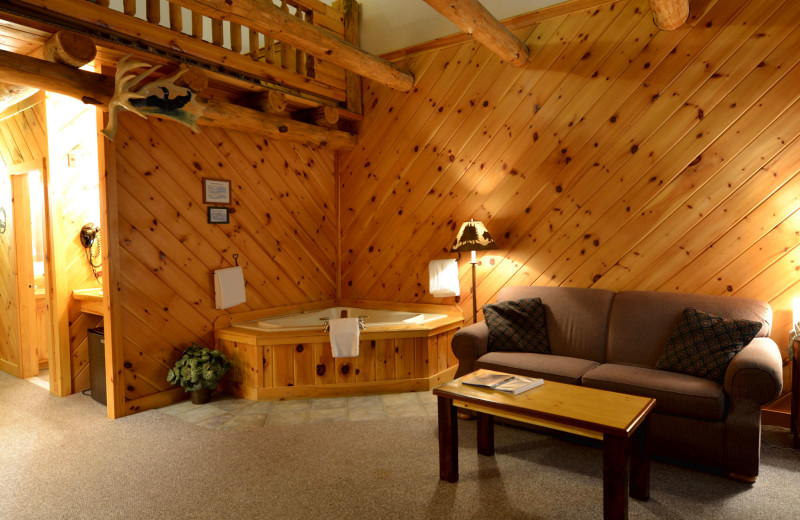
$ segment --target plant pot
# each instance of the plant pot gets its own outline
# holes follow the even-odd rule
[[[204,404],[209,402],[211,397],[211,389],[207,388],[201,388],[203,389],[192,391],[190,392],[192,404]]]

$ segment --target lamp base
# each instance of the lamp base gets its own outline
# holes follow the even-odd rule
[[[469,263],[471,263],[472,269],[471,267],[472,273],[472,295],[473,317],[473,324],[477,322],[477,305],[476,282],[476,269],[477,261],[473,261]]]

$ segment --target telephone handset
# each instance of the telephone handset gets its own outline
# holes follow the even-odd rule
[[[101,271],[99,270],[102,266],[101,260],[99,260],[101,251],[101,232],[99,227],[95,227],[93,223],[88,223],[81,228],[79,236],[81,244],[85,249],[87,260],[91,267],[94,277],[100,282]]]
[[[81,243],[84,248],[90,248],[94,243],[96,238],[100,231],[100,227],[96,227],[91,223],[90,223],[83,226],[80,232],[80,239]]]

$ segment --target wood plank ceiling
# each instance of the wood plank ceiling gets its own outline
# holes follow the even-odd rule
[[[531,51],[530,63],[521,69],[508,66],[486,49],[472,42],[411,56],[399,64],[417,77],[416,89],[405,95],[366,81],[364,92],[365,116],[358,148],[340,155],[341,192],[342,296],[397,301],[443,301],[428,296],[427,264],[431,259],[453,257],[448,251],[460,223],[471,218],[484,221],[501,249],[480,254],[478,304],[493,301],[502,286],[535,284],[706,293],[753,297],[771,302],[775,312],[774,338],[784,350],[790,324],[790,297],[800,295],[800,152],[799,53],[800,2],[694,1],[688,22],[672,32],[657,30],[647,0],[621,0],[514,30]],[[462,294],[470,292],[469,263],[460,262]],[[465,294],[461,308],[471,308],[471,295]]]

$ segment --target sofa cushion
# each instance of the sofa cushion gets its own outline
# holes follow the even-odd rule
[[[555,355],[586,359],[599,362],[605,361],[607,327],[609,313],[615,292],[609,290],[567,287],[535,286],[508,286],[499,291],[497,301],[513,300],[523,298],[541,298],[545,307],[547,328],[550,350]]]
[[[583,376],[581,382],[584,386],[618,392],[654,398],[656,399],[655,411],[662,414],[684,416],[700,419],[717,421],[724,419],[726,408],[726,401],[722,385],[707,379],[648,368],[608,363],[596,367]]]
[[[688,307],[684,311],[661,357],[656,365],[657,369],[665,370],[708,379],[722,383],[728,364],[738,352],[754,338],[761,328],[761,322],[739,319],[723,318]]]
[[[581,359],[554,355],[514,352],[490,352],[478,358],[475,364],[475,369],[482,368],[532,377],[538,377],[558,382],[573,384],[580,384],[581,376],[590,370],[598,366],[597,362]]]
[[[660,358],[682,312],[687,307],[693,307],[718,316],[758,321],[764,324],[756,337],[768,337],[772,322],[772,311],[769,304],[753,299],[725,296],[643,291],[625,291],[617,294],[614,299],[608,325],[608,344],[605,362],[642,366],[654,368]]]
[[[523,299],[504,301],[483,306],[483,311],[489,332],[488,343],[488,351],[519,352],[525,352],[549,354],[550,350],[548,341],[544,307],[540,298],[521,298]]]

